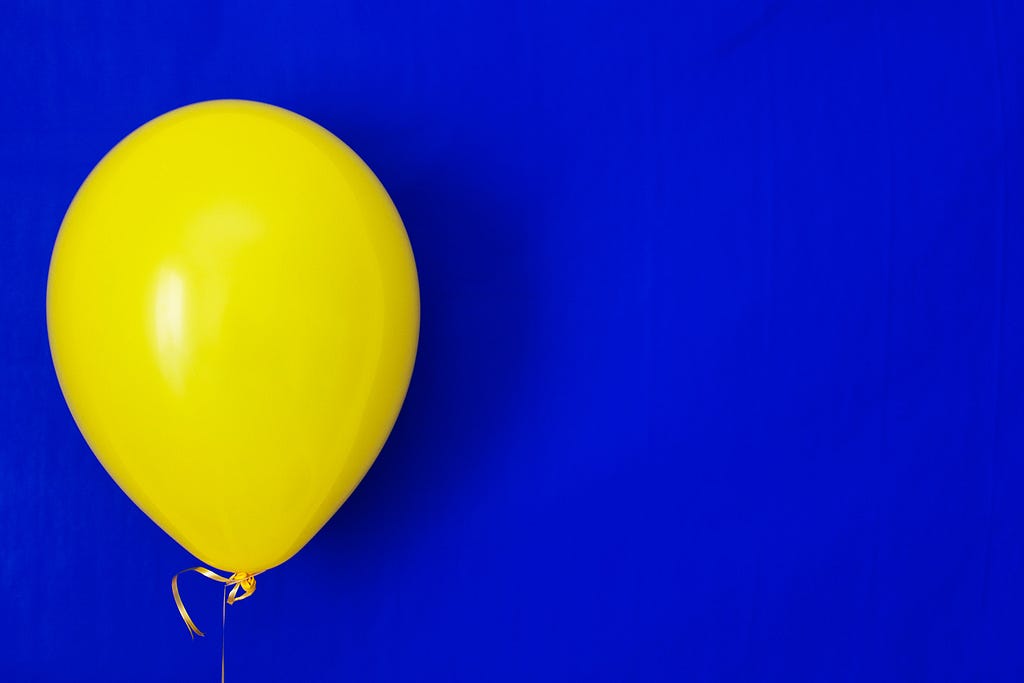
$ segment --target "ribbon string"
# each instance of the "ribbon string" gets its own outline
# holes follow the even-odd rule
[[[171,584],[172,592],[177,608],[193,639],[197,636],[206,636],[196,625],[188,613],[181,598],[177,584],[178,577],[182,574],[192,571],[198,573],[207,578],[223,584],[222,623],[221,666],[221,681],[224,682],[225,672],[225,644],[224,635],[226,623],[226,607],[250,596],[255,592],[256,587],[255,574],[240,572],[233,574],[229,577],[220,575],[207,568],[201,566],[186,569],[179,572],[172,577]]]
[[[220,575],[207,568],[201,566],[186,569],[179,572],[172,577],[171,584],[174,599],[180,614],[192,637],[205,635],[195,624],[188,613],[181,598],[177,585],[177,580],[180,575],[191,571],[196,572],[207,578],[223,584],[226,592],[229,587],[231,591],[226,593],[225,601],[227,605],[231,605],[252,595],[256,588],[255,574],[238,572],[228,577]]]

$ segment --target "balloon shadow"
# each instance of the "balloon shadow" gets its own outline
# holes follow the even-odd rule
[[[456,158],[449,154],[408,164],[408,149],[388,131],[333,126],[328,118],[327,125],[361,153],[382,180],[402,216],[415,252],[421,291],[421,328],[417,359],[407,398],[389,440],[361,485],[309,545],[315,554],[325,553],[334,566],[340,558],[366,557],[398,548],[435,516],[455,508],[462,494],[496,465],[488,462],[488,447],[502,431],[505,407],[517,399],[536,315],[528,274],[527,226],[523,204],[495,195],[494,184],[480,178],[499,176],[474,161]]]

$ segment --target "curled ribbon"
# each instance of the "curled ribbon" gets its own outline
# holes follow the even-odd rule
[[[196,572],[211,580],[224,584],[225,592],[225,604],[231,605],[252,595],[256,588],[255,574],[239,572],[229,577],[222,576],[205,567],[194,567],[180,571],[172,577],[171,586],[174,599],[180,614],[193,638],[197,635],[201,637],[205,635],[195,624],[188,613],[180,596],[176,581],[180,575],[190,571]],[[226,591],[230,587],[230,592]],[[243,592],[239,596],[239,591]]]
[[[221,682],[225,681],[225,643],[224,636],[226,621],[226,607],[250,596],[255,592],[256,587],[255,574],[240,572],[235,573],[229,577],[220,575],[207,568],[199,566],[183,570],[172,576],[171,586],[174,599],[180,614],[189,630],[191,637],[204,636],[203,632],[199,630],[185,608],[177,586],[177,579],[181,574],[191,571],[196,572],[207,578],[223,584],[222,623],[221,666]]]

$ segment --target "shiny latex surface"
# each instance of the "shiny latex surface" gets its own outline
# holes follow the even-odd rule
[[[202,562],[229,572],[259,572],[286,561],[313,536],[345,500],[376,458],[398,414],[412,371],[418,336],[419,302],[415,263],[403,224],[384,188],[357,155],[325,129],[289,111],[256,102],[225,100],[186,106],[155,119],[126,137],[94,169],[75,196],[62,225],[52,254],[47,293],[47,318],[53,360],[65,398],[88,444],[115,481],[150,517]]]

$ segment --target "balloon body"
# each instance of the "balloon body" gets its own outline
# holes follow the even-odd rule
[[[195,104],[167,113],[136,130],[109,152],[82,184],[62,223],[52,256],[47,290],[47,321],[53,361],[64,396],[85,439],[110,475],[143,511],[202,562],[225,571],[255,573],[280,564],[297,552],[337,510],[373,463],[398,414],[412,372],[419,326],[419,294],[413,255],[401,220],[383,186],[355,153],[325,129],[292,112],[257,102],[225,100]]]

